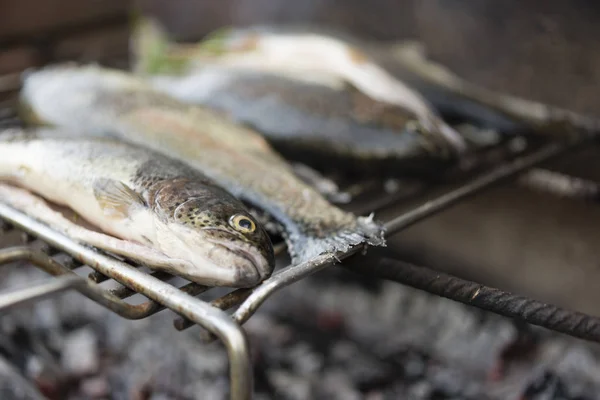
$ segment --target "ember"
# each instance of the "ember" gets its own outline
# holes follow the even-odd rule
[[[381,283],[376,290],[366,290],[361,279],[340,269],[320,273],[319,278],[308,278],[272,298],[245,326],[251,345],[254,366],[256,399],[376,399],[399,398],[422,399],[543,399],[548,398],[593,399],[600,389],[600,360],[587,345],[540,329],[517,325],[509,320],[422,292],[390,283]],[[113,399],[226,399],[228,393],[227,354],[219,344],[202,344],[197,328],[179,333],[171,327],[172,312],[164,312],[137,322],[125,320],[75,293],[68,294],[8,313],[1,319],[0,348],[4,364],[17,366],[2,372],[3,398],[36,399],[25,394],[34,390],[25,378],[36,383],[38,391],[53,399],[75,399],[106,398],[108,392]],[[2,269],[2,289],[44,278],[44,274],[28,267]]]

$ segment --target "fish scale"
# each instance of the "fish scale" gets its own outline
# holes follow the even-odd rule
[[[259,132],[279,151],[289,159],[327,169],[334,165],[350,173],[369,175],[376,173],[394,176],[415,175],[419,178],[438,178],[440,170],[456,164],[466,143],[436,115],[435,111],[417,93],[385,73],[351,46],[327,37],[291,37],[272,35],[252,35],[253,29],[232,32],[195,44],[178,44],[171,41],[155,21],[142,20],[133,33],[134,72],[149,82],[153,87],[182,101],[211,108]],[[260,50],[251,48],[238,51],[228,48],[229,38],[233,47],[239,32],[240,44],[255,37],[256,45],[274,39],[288,40],[288,46]],[[364,87],[366,80],[380,89],[374,93]],[[344,65],[356,67],[350,75],[342,73]],[[312,60],[322,59],[321,63],[305,64],[305,58]],[[306,47],[305,39],[318,48]],[[302,51],[312,52],[310,56],[301,55]],[[301,45],[298,49],[293,45],[299,41]]]
[[[144,148],[130,145],[114,139],[87,137],[76,132],[46,129],[24,131],[20,130],[0,131],[0,179],[17,184],[59,205],[67,206],[83,218],[109,235],[151,248],[161,253],[153,258],[140,253],[135,246],[127,246],[127,253],[109,246],[112,242],[102,239],[87,244],[127,256],[132,256],[152,267],[185,277],[196,282],[209,285],[243,287],[254,286],[271,274],[274,266],[274,256],[271,241],[262,227],[256,222],[242,203],[207,177],[185,164]],[[235,222],[241,219],[252,229],[237,226]],[[13,200],[11,205],[24,208],[24,203]],[[43,220],[47,215],[35,215]]]
[[[25,76],[21,99],[34,114],[33,120],[66,127],[86,126],[94,134],[111,135],[181,160],[214,180],[236,196],[267,212],[281,224],[295,263],[307,261],[325,252],[346,251],[350,246],[360,244],[385,245],[382,226],[369,218],[355,216],[332,205],[315,190],[298,179],[287,162],[256,132],[238,125],[209,110],[189,105],[154,90],[143,81],[127,73],[95,66],[50,66]]]

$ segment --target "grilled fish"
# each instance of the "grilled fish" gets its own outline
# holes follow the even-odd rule
[[[193,54],[194,65],[210,63],[295,74],[313,71],[337,74],[374,99],[405,106],[413,110],[425,121],[433,115],[427,112],[428,106],[433,105],[436,110],[445,114],[476,122],[484,128],[502,131],[504,135],[525,132],[540,135],[553,135],[561,137],[596,129],[596,121],[588,116],[577,115],[567,110],[489,90],[461,79],[446,68],[427,59],[423,46],[419,42],[381,43],[364,40],[339,30],[294,26],[275,26],[271,25],[236,29],[221,29],[196,46],[173,51],[179,70],[191,64],[185,60],[185,55]],[[465,149],[464,141],[441,122],[438,131],[459,149]],[[424,102],[407,94],[409,87],[416,89]],[[152,25],[151,20],[140,24],[142,28]],[[168,51],[167,45],[162,44],[163,51]],[[155,23],[154,31],[161,32]],[[433,126],[424,122],[425,127]],[[155,57],[161,53],[156,50]]]
[[[449,114],[455,114],[477,122],[479,126],[500,131],[505,135],[512,133],[522,133],[566,139],[570,137],[597,131],[598,125],[596,118],[538,102],[504,93],[493,91],[463,79],[446,67],[429,59],[424,46],[417,42],[402,42],[389,45],[386,52],[378,54],[389,71],[408,80],[429,98],[434,99],[438,108]]]
[[[139,54],[148,53],[148,59],[138,61],[136,69],[149,72],[174,71],[181,73],[208,64],[296,76],[308,76],[315,79],[334,78],[350,84],[375,101],[391,104],[403,109],[405,114],[412,114],[417,124],[413,129],[430,140],[439,140],[451,151],[460,155],[467,150],[466,143],[454,129],[444,122],[426,100],[418,93],[390,74],[357,46],[353,46],[342,40],[333,36],[315,34],[310,32],[278,31],[263,27],[254,27],[242,29],[223,29],[216,32],[195,46],[185,46],[181,48],[172,48],[164,38],[160,41],[160,29],[150,21],[142,21],[138,30],[136,47]]]
[[[438,175],[442,168],[456,161],[456,153],[442,137],[430,135],[423,131],[416,115],[402,107],[375,100],[342,81],[311,81],[303,77],[294,77],[256,71],[243,71],[233,68],[208,66],[185,76],[174,76],[160,75],[146,78],[155,88],[183,101],[208,107],[222,112],[230,118],[255,129],[265,136],[273,146],[288,158],[302,161],[335,157],[350,164],[357,162],[361,169],[380,164],[392,168],[396,174],[428,171]]]
[[[26,75],[21,95],[25,119],[65,127],[84,126],[94,134],[112,135],[141,146],[145,146],[183,161],[206,174],[239,198],[268,213],[281,224],[294,263],[304,262],[328,251],[345,251],[352,245],[366,242],[372,245],[384,245],[383,228],[370,217],[357,217],[330,204],[315,190],[298,179],[286,161],[268,145],[258,133],[238,125],[209,110],[186,104],[154,90],[144,81],[124,72],[93,66],[77,67],[70,64],[45,68]]]
[[[182,163],[151,151],[108,138],[85,137],[72,132],[41,129],[32,131],[12,130],[0,132],[0,180],[15,183],[59,205],[67,206],[88,222],[115,237],[132,241],[158,251],[168,257],[162,265],[149,265],[187,278],[198,283],[215,286],[251,287],[270,276],[274,267],[274,256],[271,242],[267,234],[248,212],[242,203],[201,173]]]
[[[416,116],[399,107],[375,101],[362,93],[344,85],[334,86],[302,81],[273,74],[216,67],[208,67],[185,76],[156,76],[148,79],[155,88],[188,103],[201,105],[222,112],[234,121],[244,124],[261,133],[286,158],[316,166],[344,163],[345,170],[351,167],[357,172],[371,171],[375,168],[385,169],[387,173],[405,175],[413,173],[421,177],[426,173],[432,176],[439,176],[441,170],[455,160],[444,144],[420,133]]]

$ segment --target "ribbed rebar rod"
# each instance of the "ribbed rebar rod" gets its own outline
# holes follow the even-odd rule
[[[545,303],[526,297],[483,285],[424,267],[415,265],[395,259],[369,257],[368,259],[360,258],[354,258],[340,266],[349,270],[367,276],[390,280],[416,288],[443,297],[508,317],[522,320],[528,323],[590,341],[600,342],[600,318],[562,308],[552,304]]]

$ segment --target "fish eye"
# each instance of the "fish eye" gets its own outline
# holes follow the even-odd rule
[[[231,217],[229,221],[230,225],[235,229],[242,233],[250,233],[256,231],[256,226],[254,222],[249,218],[244,215],[238,214]]]

